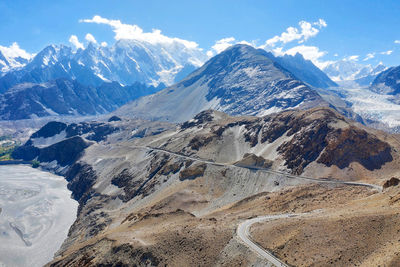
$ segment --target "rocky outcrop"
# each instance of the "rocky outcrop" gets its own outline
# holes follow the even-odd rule
[[[72,165],[69,169],[65,176],[65,177],[68,182],[68,189],[72,191],[72,195],[74,199],[80,202],[82,205],[88,197],[88,195],[90,190],[97,178],[96,174],[92,167],[86,164],[78,162]],[[82,197],[86,196],[86,198]]]
[[[36,158],[42,162],[49,162],[56,160],[62,166],[70,165],[77,160],[79,155],[84,149],[90,145],[90,142],[85,141],[82,136],[87,140],[99,142],[104,140],[111,134],[119,130],[119,128],[106,123],[90,122],[76,123],[68,124],[54,121],[48,123],[32,135],[28,141],[24,145],[19,147],[12,152],[12,157],[16,159],[20,159],[28,161],[32,160]],[[39,147],[35,145],[35,140],[45,140],[49,139],[50,143],[44,146]],[[54,137],[60,134],[65,131],[64,135],[52,142]]]
[[[329,167],[335,165],[341,169],[347,167],[353,162],[358,162],[365,168],[369,170],[379,169],[384,163],[392,161],[391,150],[389,144],[380,140],[372,134],[352,126],[342,129],[340,128],[336,129],[328,124],[336,118],[331,116],[328,115],[312,121],[304,120],[298,122],[296,127],[291,128],[290,132],[297,132],[291,140],[281,145],[278,149],[282,154],[286,160],[286,165],[296,174],[301,174],[306,166],[317,159],[317,163],[322,163]],[[295,128],[304,127],[302,130]]]
[[[372,171],[381,168],[384,164],[393,160],[391,147],[387,142],[383,141],[374,134],[360,128],[334,110],[327,108],[316,108],[305,111],[286,111],[266,116],[262,118],[241,117],[233,121],[227,121],[215,119],[213,114],[208,111],[200,113],[207,120],[192,120],[183,124],[187,128],[198,128],[203,127],[212,130],[196,134],[188,143],[192,153],[196,153],[207,150],[212,145],[223,142],[225,133],[229,128],[231,132],[237,131],[238,127],[241,127],[241,134],[243,139],[251,148],[258,147],[276,142],[280,138],[287,139],[277,147],[277,151],[285,160],[284,165],[294,174],[301,174],[311,162],[321,163],[328,167],[335,165],[342,170],[354,162],[360,163],[365,169]]]
[[[141,170],[125,168],[117,174],[112,178],[111,183],[116,186],[123,189],[124,195],[117,196],[125,202],[129,201],[135,197],[144,197],[150,194],[155,190],[155,187],[161,183],[165,182],[165,180],[160,180],[159,177],[168,177],[179,172],[184,165],[184,162],[179,160],[170,159],[170,157],[165,155],[160,156],[155,156],[148,164],[147,169],[145,173]]]
[[[111,116],[108,120],[108,122],[119,121],[123,120],[117,116]]]
[[[203,176],[205,171],[207,167],[207,165],[203,163],[197,163],[199,164],[194,164],[187,168],[181,171],[179,175],[179,178],[181,181],[186,180],[192,180],[197,178]]]
[[[326,147],[317,162],[322,163],[328,166],[335,165],[342,169],[349,166],[350,162],[358,162],[365,168],[369,170],[373,170],[381,168],[382,165],[393,160],[391,153],[391,148],[389,144],[380,140],[375,136],[370,134],[363,130],[352,127],[345,129],[338,129],[329,133],[325,138]]]
[[[386,183],[383,184],[383,188],[385,189],[391,187],[396,186],[400,184],[400,179],[393,177],[392,178],[384,182]]]
[[[273,162],[262,157],[251,153],[246,153],[243,157],[243,159],[234,163],[234,165],[241,167],[258,169],[258,168],[263,169],[269,168],[271,167]]]
[[[39,160],[41,162],[51,162],[55,160],[59,165],[64,166],[70,165],[76,161],[84,150],[86,148],[91,144],[80,137],[76,136],[64,140],[55,144],[42,148],[38,148],[34,146],[28,141],[25,145],[18,148],[12,153],[12,157],[16,159],[20,159],[28,161],[35,159]]]
[[[61,122],[53,121],[51,122],[50,122],[45,125],[31,136],[32,139],[37,138],[46,138],[54,136],[61,133],[61,132],[67,128],[67,124]]]
[[[76,161],[84,150],[86,148],[91,144],[79,136],[75,136],[57,143],[53,145],[40,149],[40,152],[37,159],[41,162],[50,162],[56,160],[59,165],[64,166],[70,165]]]
[[[111,134],[119,130],[118,127],[115,127],[111,125],[104,123],[92,122],[88,123],[86,122],[85,122],[77,124],[75,123],[70,124],[66,129],[66,138],[79,135],[85,135],[85,139],[92,140],[97,142],[105,140],[106,137]]]
[[[207,111],[203,111],[198,114],[192,119],[183,123],[182,122],[181,129],[183,130],[197,126],[201,125],[207,122],[211,122],[213,119],[213,112],[215,111],[209,110],[205,110]]]
[[[148,249],[142,248],[136,248],[130,244],[126,243],[122,244],[118,244],[114,241],[106,238],[103,238],[97,243],[85,246],[79,249],[79,250],[65,258],[52,262],[49,266],[53,267],[60,266],[72,266],[76,267],[87,266],[108,266],[112,267],[123,266],[134,266],[143,267],[160,266],[161,259]],[[98,251],[94,257],[92,251]]]
[[[40,149],[31,145],[26,145],[25,143],[25,145],[18,147],[12,152],[11,156],[15,159],[20,159],[26,161],[30,161],[36,158],[40,153]]]

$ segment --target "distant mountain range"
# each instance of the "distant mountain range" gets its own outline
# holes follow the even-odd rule
[[[105,82],[109,82],[116,81],[123,85],[128,85],[138,82],[148,85],[158,86],[162,83],[166,85],[170,85],[174,83],[176,78],[182,78],[201,65],[208,58],[198,49],[190,49],[180,44],[160,45],[134,40],[119,40],[113,46],[105,47],[91,43],[84,49],[80,49],[73,51],[70,47],[62,45],[50,45],[44,49],[25,65],[18,66],[4,74],[0,79],[0,93],[5,92],[16,84],[28,82],[33,83],[41,83],[60,78],[75,79],[85,85],[97,86]]]
[[[388,68],[381,63],[380,63],[374,67],[370,64],[366,65],[361,64],[353,60],[344,59],[332,63],[326,66],[323,70],[331,79],[337,82],[344,81],[353,81],[362,86],[369,86],[376,77],[380,73]]]
[[[294,56],[290,55],[285,55],[281,57],[275,57],[270,52],[271,59],[278,63],[293,74],[300,80],[314,87],[319,88],[337,87],[338,85],[327,76],[329,75],[326,74],[317,67],[309,60],[305,60],[303,56],[299,53],[296,53]]]
[[[96,115],[110,112],[128,102],[141,96],[153,93],[160,89],[153,87],[148,87],[140,83],[134,83],[133,85],[124,87],[117,82],[109,83],[104,83],[98,87],[82,85],[79,81],[62,78],[39,84],[27,83],[23,83],[15,86],[0,96],[0,119],[5,120],[15,120],[49,116],[66,115],[74,115],[78,116],[87,115]]]
[[[181,92],[189,95],[206,94],[206,99],[185,99],[185,101],[194,101],[187,112],[182,105],[181,115],[188,119],[193,115],[206,108],[219,108],[232,114],[265,114],[275,111],[305,105],[310,101],[326,104],[312,88],[325,88],[337,85],[310,61],[304,59],[301,55],[277,57],[263,50],[241,45],[231,48],[212,59],[205,65],[196,71],[198,65],[207,58],[196,49],[191,50],[177,46],[165,47],[133,40],[120,40],[110,47],[104,47],[90,43],[86,48],[75,51],[71,48],[63,45],[46,47],[25,65],[17,65],[0,78],[0,118],[10,120],[57,115],[91,115],[109,112],[141,96],[152,94],[175,82],[184,79],[183,83],[178,83],[172,88],[187,88]],[[176,107],[176,101],[183,98],[169,93],[167,98],[159,103],[170,101],[169,105]],[[143,116],[148,117],[155,112],[160,115],[157,110],[164,106],[156,104],[156,108]],[[210,89],[208,93],[200,79],[206,79]],[[122,95],[124,100],[115,99]],[[132,115],[138,115],[138,110]],[[226,56],[232,52],[232,56]],[[122,86],[132,84],[134,86]]]
[[[382,94],[395,95],[399,95],[400,93],[400,66],[396,66],[398,67],[392,67],[380,73],[373,82],[371,86],[371,89],[376,92]]]
[[[232,115],[255,115],[259,116],[291,108],[306,108],[318,106],[331,106],[313,88],[301,81],[284,67],[269,53],[261,49],[256,49],[247,45],[236,45],[227,49],[211,59],[200,68],[180,82],[153,95],[141,98],[123,107],[116,112],[121,115],[142,117],[150,119],[158,119],[172,121],[184,121],[189,119],[199,112],[210,108],[225,112]],[[306,65],[302,57],[296,56],[300,64],[287,64],[290,58],[286,57],[282,61],[293,68],[302,65]],[[304,67],[303,72],[308,70]]]
[[[208,58],[198,47],[192,49],[179,44],[154,44],[143,41],[131,40],[119,40],[114,45],[106,47],[91,43],[86,48],[75,50],[65,45],[50,45],[33,57],[22,52],[12,53],[0,46],[0,119],[7,120],[25,119],[53,115],[93,115],[111,112],[129,102],[135,100],[118,111],[121,115],[176,121],[186,121],[202,110],[211,108],[226,112],[232,115],[261,115],[292,108],[305,108],[317,106],[331,106],[352,119],[363,120],[352,111],[354,96],[350,97],[332,79],[339,82],[348,81],[367,87],[378,77],[370,89],[376,93],[385,94],[397,86],[396,80],[390,78],[393,71],[380,64],[374,67],[360,64],[353,60],[343,60],[330,64],[322,71],[300,54],[278,57],[264,50],[242,45],[231,47],[216,56],[200,67]],[[379,75],[382,71],[389,75]],[[141,99],[137,98],[147,95],[151,95]],[[160,92],[166,86],[170,87]]]
[[[19,68],[25,66],[32,58],[32,56],[23,50],[19,48],[19,46],[15,43],[13,44],[12,44],[10,48],[6,47],[0,46],[0,77],[4,75],[7,72],[13,69]]]

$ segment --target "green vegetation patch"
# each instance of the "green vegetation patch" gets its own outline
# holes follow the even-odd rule
[[[11,155],[14,150],[19,144],[20,143],[12,139],[12,138],[8,136],[0,136],[0,161],[11,160],[13,160],[12,159]]]

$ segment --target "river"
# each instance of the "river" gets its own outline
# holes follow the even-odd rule
[[[7,165],[0,168],[0,266],[42,266],[53,258],[54,254],[60,247],[67,235],[69,229],[76,218],[78,203],[70,197],[71,193],[67,188],[67,183],[64,178],[59,176],[23,165]]]

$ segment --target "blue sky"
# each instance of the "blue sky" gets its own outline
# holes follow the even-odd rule
[[[307,37],[303,36],[286,43],[281,41],[266,49],[284,52],[300,46],[292,51],[308,51],[308,57],[320,62],[358,56],[358,62],[375,64],[382,60],[385,65],[400,65],[400,44],[396,44],[395,40],[400,40],[400,1],[346,0],[338,1],[295,1],[288,0],[262,1],[252,0],[244,1],[226,0],[214,1],[209,0],[197,1],[171,1],[98,0],[51,0],[47,1],[31,0],[0,0],[0,45],[9,46],[16,41],[20,47],[31,53],[36,53],[49,44],[69,44],[70,36],[75,35],[84,45],[86,33],[91,33],[99,43],[104,42],[111,44],[115,41],[115,34],[109,25],[78,22],[83,19],[91,19],[96,15],[109,20],[118,20],[125,24],[136,25],[147,32],[157,29],[161,30],[163,35],[195,42],[207,52],[220,39],[234,37],[236,41],[247,41],[260,47],[275,36],[279,36],[290,27],[297,28],[298,34],[302,34],[299,22],[306,21],[318,32]],[[321,18],[324,23],[318,24]],[[369,59],[364,61],[369,53]]]

